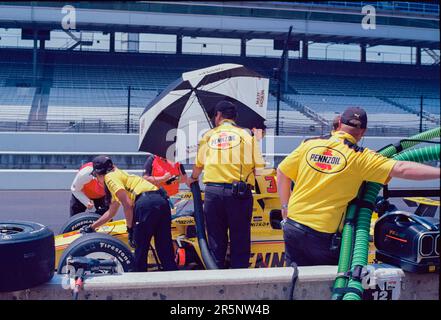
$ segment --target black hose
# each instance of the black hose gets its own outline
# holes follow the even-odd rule
[[[79,292],[75,290],[74,290],[72,294],[72,300],[78,300]]]
[[[193,197],[194,207],[194,216],[196,227],[196,231],[199,245],[201,252],[201,256],[206,269],[219,269],[211,252],[209,248],[207,238],[206,240],[205,225],[202,203],[201,192],[198,181],[196,181],[190,185]]]
[[[290,288],[290,292],[289,294],[290,300],[294,300],[294,293],[296,284],[298,277],[298,267],[296,263],[292,261],[291,266],[294,269],[293,272],[291,283],[292,283]]]

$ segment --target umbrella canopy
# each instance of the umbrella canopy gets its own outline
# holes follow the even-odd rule
[[[181,77],[167,87],[163,92],[150,102],[141,115],[139,131],[139,151],[146,151],[173,160],[182,162],[186,160],[192,163],[196,154],[198,141],[206,131],[213,127],[210,120],[214,115],[214,108],[219,101],[228,100],[232,102],[237,106],[238,114],[237,124],[242,127],[251,128],[263,128],[266,115],[269,83],[269,79],[263,77],[254,71],[237,64],[221,64],[210,67],[189,72],[183,73]]]

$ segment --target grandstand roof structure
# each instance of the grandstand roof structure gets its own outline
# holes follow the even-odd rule
[[[295,3],[266,1],[258,2],[151,2],[147,1],[129,2],[73,2],[67,3],[61,2],[0,2],[0,27],[29,27],[46,30],[61,29],[61,21],[64,16],[61,9],[64,5],[74,6],[76,10],[76,29],[110,32],[114,31],[171,34],[186,36],[232,38],[251,39],[266,38],[275,39],[284,37],[293,24],[293,38],[317,42],[354,43],[373,45],[413,46],[439,50],[439,4],[413,4],[409,2],[393,2],[393,6],[390,2],[373,2],[365,3],[359,2],[355,5],[348,2]],[[363,4],[376,5],[376,28],[366,30],[360,26],[365,15],[361,9]]]

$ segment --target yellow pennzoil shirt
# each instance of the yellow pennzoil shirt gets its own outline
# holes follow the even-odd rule
[[[278,169],[284,174],[295,182],[294,188],[288,203],[288,218],[320,232],[333,233],[340,229],[347,205],[356,196],[363,181],[368,181],[385,184],[396,161],[387,158],[369,149],[356,146],[356,139],[349,134],[342,131],[336,131],[329,137],[309,139],[305,141],[279,164]]]
[[[112,195],[112,201],[120,202],[116,195],[117,192],[122,189],[126,190],[127,194],[132,201],[135,201],[136,196],[144,192],[158,190],[157,187],[141,177],[136,175],[129,175],[126,171],[116,168],[115,170],[105,175],[105,182],[107,187]]]
[[[212,129],[205,134],[199,142],[198,151],[195,163],[196,167],[204,167],[203,183],[231,183],[234,181],[245,181],[249,184],[254,186],[255,180],[254,173],[254,169],[260,169],[264,167],[265,163],[260,151],[259,143],[244,129],[239,127],[232,120],[223,120],[220,125]]]

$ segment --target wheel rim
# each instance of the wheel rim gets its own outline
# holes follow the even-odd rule
[[[17,226],[14,226],[0,225],[0,235],[12,235],[24,232],[24,229]]]
[[[117,257],[114,256],[105,252],[95,252],[85,255],[86,258],[99,259],[99,260],[102,259],[102,260],[106,259],[110,259],[115,260],[117,265],[116,268],[117,272],[119,273],[123,273],[124,271],[123,265],[121,263],[117,258]],[[96,272],[99,273],[108,273],[106,272]]]

